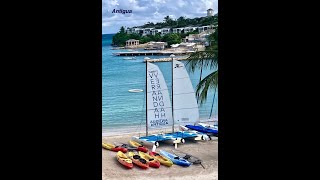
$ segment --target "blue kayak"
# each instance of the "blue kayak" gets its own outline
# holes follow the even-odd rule
[[[191,164],[190,162],[180,157],[173,154],[171,154],[163,150],[160,150],[160,154],[171,160],[174,164],[186,167],[190,166]]]
[[[216,135],[218,134],[218,130],[216,129],[212,129],[201,126],[188,125],[184,126],[192,130],[195,130],[199,132],[206,133],[210,133]]]

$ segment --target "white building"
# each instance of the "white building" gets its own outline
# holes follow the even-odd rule
[[[131,28],[127,28],[126,31],[127,34],[131,34],[132,33],[131,29],[132,30]]]
[[[209,26],[204,26],[198,27],[198,32],[201,33],[210,29],[213,29],[215,27],[212,25],[207,25]]]
[[[142,29],[143,31],[142,35],[144,36],[147,35],[151,35],[152,34],[152,30],[155,28],[146,28]]]
[[[170,32],[170,28],[162,28],[160,34],[161,32],[161,36],[166,35],[164,34],[169,34]]]
[[[194,32],[192,31],[197,30],[197,27],[185,27],[184,29],[184,33]]]
[[[193,42],[197,39],[199,38],[198,34],[191,34],[182,39],[182,41],[186,43],[187,42]]]
[[[213,16],[213,8],[212,10],[211,8],[207,10],[207,16],[210,17],[208,16]]]
[[[131,33],[133,33],[140,34],[138,33],[142,34],[143,33],[143,29],[141,28],[131,28]]]
[[[161,33],[161,29],[152,29],[151,32],[152,35],[156,35],[157,33]]]
[[[184,32],[184,28],[173,28],[173,33],[180,33]]]
[[[145,49],[159,50],[163,50],[165,47],[166,46],[168,45],[167,42],[154,42],[152,41],[148,43],[146,48]]]
[[[139,40],[131,39],[130,39],[126,41],[126,47],[132,46],[136,46],[139,45]]]

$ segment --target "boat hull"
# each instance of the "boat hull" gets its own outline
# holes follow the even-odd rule
[[[181,166],[186,167],[190,166],[191,164],[190,162],[184,159],[179,157],[180,158],[175,158],[178,157],[174,155],[162,150],[160,150],[160,154],[171,160],[174,164]]]
[[[186,125],[187,128],[200,132],[213,135],[214,136],[218,136],[218,130],[216,129],[204,128],[206,127],[200,126]]]

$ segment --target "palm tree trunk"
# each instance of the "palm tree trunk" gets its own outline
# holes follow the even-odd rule
[[[216,88],[215,89],[214,96],[213,97],[213,101],[210,113],[209,120],[211,118],[213,109],[214,101],[215,100]]]
[[[202,60],[201,66],[200,70],[201,68],[200,72],[200,76],[199,83],[201,82],[202,78],[202,70],[203,62]],[[197,104],[199,99],[199,94],[197,94]]]

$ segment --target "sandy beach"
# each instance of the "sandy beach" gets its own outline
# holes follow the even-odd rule
[[[186,140],[186,144],[178,144],[178,150],[191,154],[196,157],[200,158],[205,169],[200,165],[192,165],[189,167],[182,167],[177,165],[173,165],[172,167],[161,166],[159,169],[151,168],[144,170],[136,166],[132,169],[125,169],[116,159],[116,152],[106,150],[102,148],[102,180],[111,180],[115,179],[120,180],[155,180],[159,179],[164,180],[218,180],[218,140],[208,141],[194,141]],[[132,136],[137,134],[125,134],[127,135],[111,136],[106,136],[102,138],[104,143],[105,142],[111,143],[115,142],[128,143]],[[161,143],[159,147],[157,148],[157,152],[162,149],[170,152],[174,149],[174,145],[170,144]]]

